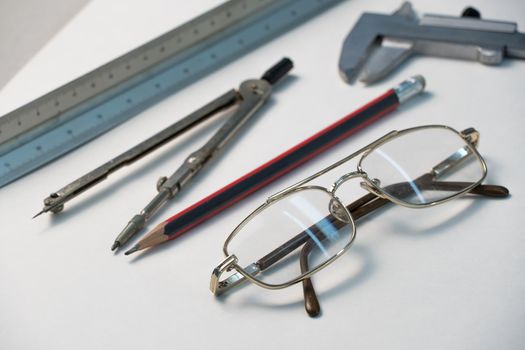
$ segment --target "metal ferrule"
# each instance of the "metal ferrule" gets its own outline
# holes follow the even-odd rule
[[[420,75],[416,75],[404,81],[394,88],[394,90],[398,98],[400,105],[406,101],[416,95],[420,93],[424,90],[426,83],[424,77]]]

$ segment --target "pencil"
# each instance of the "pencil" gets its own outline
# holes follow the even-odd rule
[[[381,118],[394,110],[402,103],[424,90],[424,79],[420,75],[405,81],[396,87],[391,89],[362,107],[313,135],[307,139],[250,172],[171,217],[158,225],[148,233],[133,247],[125,253],[127,255],[174,239],[214,216],[258,190],[286,174],[360,130]]]

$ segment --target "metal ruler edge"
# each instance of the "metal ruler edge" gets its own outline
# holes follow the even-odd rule
[[[72,81],[0,118],[0,187],[64,154],[116,126],[174,92],[288,30],[341,0],[231,0]]]

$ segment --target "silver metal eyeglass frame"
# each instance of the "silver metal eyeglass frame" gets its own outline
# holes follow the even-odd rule
[[[215,295],[219,295],[248,280],[257,285],[269,289],[282,289],[303,281],[327,266],[349,250],[356,237],[356,226],[351,213],[335,194],[336,190],[344,183],[350,179],[359,178],[363,181],[361,185],[364,189],[377,196],[388,200],[399,205],[412,208],[424,208],[434,206],[462,196],[480,184],[485,179],[487,172],[487,164],[476,149],[479,141],[479,134],[475,129],[470,128],[460,132],[448,126],[442,125],[425,125],[388,133],[366,146],[310,176],[268,197],[265,203],[258,207],[241,222],[228,236],[223,246],[223,252],[226,257],[222,263],[213,270],[210,282],[210,289]],[[255,262],[244,268],[239,265],[236,255],[228,253],[228,246],[231,241],[250,220],[262,211],[284,198],[294,193],[305,190],[319,190],[327,193],[340,209],[345,211],[345,215],[349,218],[349,222],[352,226],[352,231],[349,241],[342,249],[329,259],[310,270],[287,282],[279,284],[271,284],[260,280],[255,277],[261,270]],[[415,204],[402,201],[385,191],[372,180],[362,168],[362,162],[375,149],[386,143],[409,133],[433,128],[445,129],[454,133],[465,141],[465,145],[440,163],[433,167],[430,173],[433,176],[437,176],[458,165],[469,156],[475,156],[481,164],[482,172],[481,178],[461,190],[441,199],[427,203]],[[357,166],[357,170],[343,175],[336,180],[329,189],[325,187],[314,185],[305,185],[309,182],[334,169],[346,162],[360,155],[362,154]],[[220,280],[222,273],[236,270],[236,272],[224,280]]]

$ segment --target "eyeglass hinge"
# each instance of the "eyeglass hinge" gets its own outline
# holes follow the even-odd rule
[[[478,147],[479,142],[480,134],[477,130],[471,127],[471,128],[464,129],[464,130],[460,132],[464,139],[475,147]]]
[[[215,295],[219,295],[223,292],[226,287],[226,281],[220,281],[220,278],[223,272],[230,271],[237,262],[237,259],[235,255],[231,255],[222,260],[224,261],[219,265],[213,270],[210,282],[210,289]]]
[[[225,259],[222,263],[213,270],[210,283],[210,289],[217,297],[230,289],[235,287],[241,284],[246,281],[246,277],[238,271],[227,278],[221,281],[220,278],[223,273],[233,270],[235,268],[240,269],[237,265],[238,260],[236,256],[232,254]],[[243,269],[244,273],[251,275],[256,275],[261,271],[257,263],[253,263]]]

